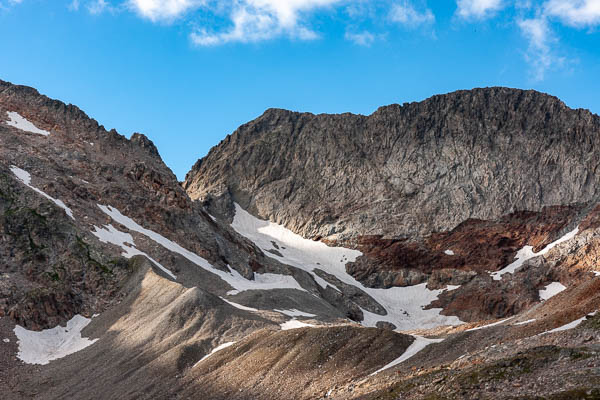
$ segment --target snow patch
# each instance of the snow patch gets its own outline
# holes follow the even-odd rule
[[[501,270],[492,273],[491,275],[494,280],[501,280],[504,273],[514,273],[518,268],[522,266],[524,262],[535,257],[541,256],[549,252],[554,247],[559,244],[569,240],[576,236],[579,231],[577,226],[573,231],[569,232],[562,237],[547,245],[544,249],[537,253],[533,253],[533,246],[525,246],[517,252],[514,262]]]
[[[455,290],[459,288],[460,288],[461,285],[451,285],[447,284],[445,289],[446,291],[450,291]]]
[[[455,254],[452,250],[448,249],[444,251],[445,254],[451,256],[455,255]]]
[[[39,194],[51,201],[64,210],[67,215],[73,219],[75,219],[72,210],[64,204],[61,200],[53,198],[44,192],[37,188],[31,185],[31,175],[26,171],[15,166],[11,166],[10,168],[13,173],[17,178],[20,181],[28,187],[35,191]]]
[[[99,339],[91,339],[81,337],[81,330],[89,324],[92,320],[76,314],[71,320],[67,322],[67,326],[63,327],[59,326],[38,332],[28,330],[18,325],[14,328],[14,332],[18,339],[17,343],[19,347],[17,357],[24,362],[28,364],[34,364],[45,365],[52,361],[66,356],[81,350],[89,346]]]
[[[16,112],[7,112],[10,120],[5,123],[8,125],[16,128],[23,131],[41,135],[46,136],[50,135],[50,131],[43,130],[38,128],[32,123],[18,113]]]
[[[212,355],[219,351],[231,346],[235,344],[237,342],[233,341],[235,342],[230,342],[224,343],[214,348],[210,353],[206,355],[197,362],[196,363],[194,366],[194,367],[198,365],[199,363],[208,358]]]
[[[553,282],[549,284],[543,288],[545,289],[539,290],[539,296],[541,300],[545,301],[563,291],[567,288],[559,282]]]
[[[540,333],[539,335],[543,335],[567,330],[572,329],[578,326],[581,322],[585,321],[588,315],[591,316],[595,315],[595,312],[591,314],[589,314],[571,322],[562,326],[555,328],[551,330]]]
[[[424,337],[418,336],[412,336],[416,339],[413,342],[400,357],[394,360],[388,364],[371,374],[371,376],[376,374],[382,371],[390,368],[395,366],[412,357],[429,345],[433,343],[440,343],[445,339],[429,339]]]
[[[5,343],[9,343],[10,341],[10,339],[6,338],[4,338],[3,341]]]
[[[523,325],[531,323],[536,321],[536,319],[530,319],[528,320],[514,323],[513,325]]]
[[[90,232],[94,235],[102,242],[117,245],[123,249],[122,255],[127,258],[131,258],[137,255],[142,255],[146,257],[160,269],[176,281],[177,277],[172,272],[144,252],[141,251],[136,248],[132,236],[128,233],[122,232],[118,230],[110,224],[101,228],[94,226],[95,231]]]
[[[261,311],[255,308],[244,306],[240,304],[233,302],[230,301],[222,297],[220,297],[221,300],[234,307],[241,310],[253,312],[256,312]]]
[[[308,317],[308,318],[317,316],[315,315],[317,314],[313,314],[297,310],[297,309],[286,310],[274,309],[273,311],[292,317]]]
[[[514,317],[510,317],[490,324],[466,330],[466,332],[474,331],[491,327],[502,324],[502,323],[507,321],[513,318]]]
[[[375,289],[366,287],[347,273],[345,267],[346,263],[354,261],[363,254],[359,251],[340,247],[330,247],[321,242],[305,239],[282,226],[274,223],[256,218],[235,204],[236,212],[231,226],[236,231],[253,242],[264,251],[266,255],[279,261],[306,271],[311,274],[317,283],[324,287],[328,284],[315,273],[314,269],[320,269],[334,276],[342,282],[361,289],[386,309],[387,315],[383,316],[362,309],[364,317],[362,324],[373,328],[380,321],[393,323],[398,330],[425,329],[446,325],[458,325],[462,323],[457,317],[440,315],[441,308],[424,310],[423,308],[435,300],[443,290],[428,290],[425,283],[419,285],[404,287],[395,287],[387,289]],[[278,242],[283,259],[267,251],[272,248],[272,241]]]
[[[292,276],[268,273],[262,274],[254,273],[254,280],[249,280],[245,278],[236,270],[232,268],[230,272],[221,271],[213,267],[208,261],[194,253],[184,248],[178,244],[151,230],[144,228],[138,224],[132,219],[124,215],[117,209],[109,206],[99,205],[97,206],[114,220],[124,226],[128,229],[142,234],[167,249],[182,256],[205,270],[218,276],[230,285],[233,289],[226,294],[231,295],[248,290],[292,289],[305,291]]]
[[[315,325],[310,324],[294,319],[288,321],[281,324],[280,323],[281,330],[288,330],[301,328],[306,327],[314,327]]]

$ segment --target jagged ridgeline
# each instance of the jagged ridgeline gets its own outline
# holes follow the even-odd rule
[[[317,115],[272,109],[235,131],[194,165],[182,185],[164,163],[152,141],[138,132],[129,139],[98,124],[76,107],[42,96],[34,89],[0,81],[0,380],[2,399],[135,399],[306,399],[539,398],[595,398],[600,396],[600,322],[595,313],[600,306],[600,209],[598,205],[600,149],[600,118],[585,110],[571,110],[555,97],[532,91],[501,88],[474,89],[436,96],[418,103],[382,107],[371,115]]]

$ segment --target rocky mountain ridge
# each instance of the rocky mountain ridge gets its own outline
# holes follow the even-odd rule
[[[162,160],[154,144],[141,133],[128,138],[105,129],[74,106],[50,99],[32,89],[0,81],[0,376],[1,393],[8,398],[202,398],[221,399],[340,398],[507,398],[525,396],[592,398],[600,385],[599,285],[600,207],[596,203],[595,168],[598,118],[582,110],[569,110],[559,100],[539,93],[496,88],[455,93],[404,106],[383,107],[371,116],[318,116],[275,110],[244,126],[197,163],[182,186]],[[502,175],[509,169],[524,168],[536,172],[520,180]],[[510,145],[520,151],[515,158],[502,159]],[[427,210],[433,216],[428,226],[417,226]],[[572,144],[584,154],[581,159],[565,149]],[[452,157],[463,163],[440,172]],[[545,371],[569,385],[544,380]],[[456,186],[475,197],[453,196]],[[538,186],[525,186],[538,176],[544,179]],[[521,147],[538,141],[530,154]],[[484,212],[484,204],[499,207]],[[423,209],[409,208],[422,201]],[[546,140],[540,129],[549,128]]]
[[[335,115],[302,113],[271,109],[255,120],[243,125],[196,163],[186,177],[184,187],[192,199],[199,199],[209,203],[235,201],[258,216],[282,224],[307,238],[345,241],[368,235],[382,235],[386,238],[418,238],[437,232],[449,231],[468,219],[493,220],[516,211],[540,211],[543,207],[595,202],[599,199],[597,170],[600,160],[596,150],[600,145],[600,118],[586,110],[572,110],[555,97],[532,91],[495,87],[437,95],[422,102],[382,107],[369,116],[346,114]]]

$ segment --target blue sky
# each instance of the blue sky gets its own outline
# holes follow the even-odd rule
[[[156,143],[164,160],[182,180],[193,163],[238,126],[260,115],[266,108],[275,107],[318,113],[370,113],[382,105],[422,100],[432,95],[460,89],[497,85],[540,90],[557,96],[573,108],[582,107],[600,114],[600,0],[443,0],[383,0],[377,1],[307,0],[0,0],[0,79],[32,86],[49,96],[77,105],[106,127],[128,136],[135,132],[145,133]]]

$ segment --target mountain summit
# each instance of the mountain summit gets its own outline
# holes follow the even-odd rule
[[[436,96],[419,103],[382,107],[371,115],[313,115],[273,109],[235,131],[197,163],[180,185],[149,138],[137,132],[129,139],[100,125],[75,106],[47,98],[33,89],[0,81],[0,364],[1,398],[86,399],[314,399],[531,398],[594,398],[600,395],[600,315],[600,282],[599,129],[599,117],[584,110],[571,110],[554,97],[535,92],[501,88],[476,89]]]

